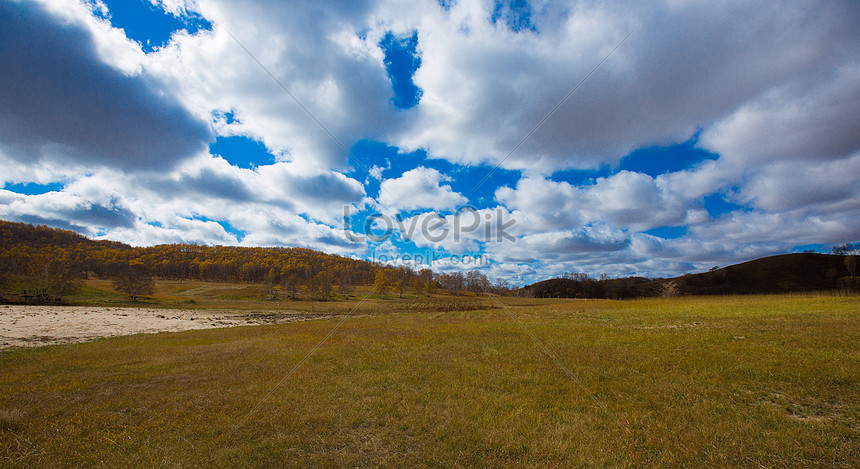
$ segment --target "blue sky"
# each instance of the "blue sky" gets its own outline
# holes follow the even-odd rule
[[[143,245],[181,242],[257,246],[301,246],[354,257],[441,271],[479,269],[492,278],[522,284],[574,271],[615,276],[670,276],[784,252],[819,249],[860,239],[860,33],[850,19],[860,17],[857,2],[799,1],[786,8],[772,2],[725,4],[701,1],[647,3],[509,0],[437,1],[370,0],[330,4],[243,0],[21,0],[2,3],[0,76],[0,218],[68,228],[93,237]]]

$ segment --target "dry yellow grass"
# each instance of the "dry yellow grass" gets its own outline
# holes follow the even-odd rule
[[[407,307],[411,300],[377,302],[359,315],[299,323],[115,338],[88,344],[0,352],[0,465],[24,467],[118,466],[475,467],[858,467],[860,440],[860,305],[856,297],[796,295],[660,299],[635,301],[503,300],[507,308],[460,310]],[[465,299],[434,299],[465,304]]]

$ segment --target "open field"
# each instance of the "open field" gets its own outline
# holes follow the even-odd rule
[[[220,283],[193,281],[158,281],[156,294],[133,303],[126,296],[113,292],[108,280],[87,280],[69,298],[76,305],[0,305],[0,348],[78,343],[105,337],[148,333],[280,323],[349,316],[354,317],[384,314],[401,311],[422,312],[448,312],[500,308],[496,302],[487,297],[438,295],[416,297],[412,294],[388,296],[383,300],[368,287],[358,288],[359,296],[322,301],[293,300],[283,297],[273,300],[267,300],[263,286],[244,283]],[[507,300],[513,304],[527,304],[530,300]]]
[[[404,292],[402,300],[397,293],[389,292],[383,297],[368,286],[358,286],[347,301],[337,294],[329,301],[309,300],[302,295],[295,301],[281,291],[275,300],[268,299],[263,285],[250,283],[229,283],[194,281],[178,281],[160,280],[156,281],[155,293],[136,303],[129,301],[128,297],[113,291],[110,280],[85,280],[82,286],[65,298],[70,304],[106,307],[112,306],[129,307],[145,307],[215,311],[240,311],[256,313],[289,311],[330,315],[344,315],[383,314],[405,310],[416,312],[427,312],[499,308],[498,303],[485,296],[477,296],[467,292],[460,296],[444,294],[435,294],[428,296],[417,296],[411,292]],[[511,298],[506,301],[516,304],[533,304],[535,300]]]
[[[860,302],[856,296],[786,295],[778,296],[714,297],[614,301],[502,299],[505,309],[486,297],[320,302],[297,302],[280,308],[340,310],[330,318],[282,324],[115,337],[88,343],[0,351],[0,465],[12,467],[131,466],[264,466],[605,467],[676,466],[703,467],[857,467],[860,456]],[[200,296],[194,307],[224,300]]]

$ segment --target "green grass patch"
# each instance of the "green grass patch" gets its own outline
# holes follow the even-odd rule
[[[426,467],[856,467],[860,454],[860,304],[856,297],[788,295],[605,301],[503,299],[507,310],[448,298],[373,301],[328,336],[340,319],[114,338],[85,344],[0,352],[0,464],[19,467],[148,466]]]

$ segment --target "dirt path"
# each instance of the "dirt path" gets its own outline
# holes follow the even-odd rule
[[[0,349],[15,346],[35,346],[83,342],[102,337],[171,331],[177,331],[281,322],[265,316],[257,317],[240,313],[214,312],[141,308],[121,308],[58,306],[29,306],[5,305],[0,307]],[[297,315],[292,320],[311,319]]]

